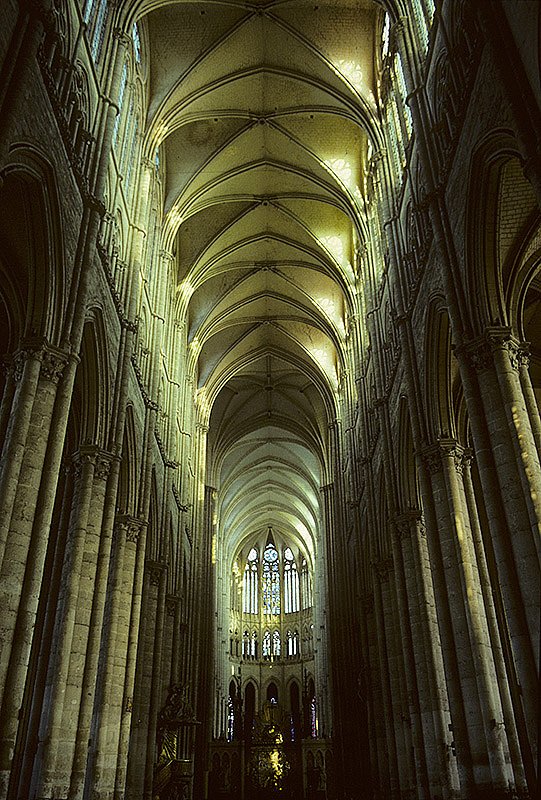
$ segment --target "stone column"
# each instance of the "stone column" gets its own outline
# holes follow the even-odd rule
[[[393,690],[390,679],[390,667],[387,643],[385,635],[385,616],[386,612],[383,595],[383,586],[389,579],[389,574],[392,570],[392,560],[384,559],[378,562],[373,562],[377,578],[374,589],[374,601],[377,631],[379,672],[381,679],[381,685],[386,736],[387,768],[389,774],[390,790],[390,798],[400,798],[399,772],[400,768],[399,757],[404,754],[399,751],[395,733],[392,698]]]
[[[382,708],[382,701],[380,693],[380,682],[377,678],[379,671],[374,614],[374,597],[372,592],[366,592],[360,597],[362,616],[361,636],[363,655],[360,673],[358,679],[358,689],[361,701],[365,701],[367,707],[368,727],[368,739],[370,751],[370,762],[372,782],[371,787],[373,792],[380,791],[383,797],[390,790],[388,785],[376,787],[374,775],[381,779],[388,776],[387,763],[385,756],[386,747],[385,732],[382,715],[377,710]]]
[[[153,637],[153,630],[155,623],[155,599],[156,587],[151,584],[148,560],[144,559],[141,607],[141,618],[138,632],[136,656],[137,668],[135,672],[135,677],[133,693],[133,716],[129,738],[129,748],[126,781],[126,796],[131,797],[142,797],[144,789],[144,778],[146,762],[146,755],[148,720],[151,687],[150,674],[152,659]]]
[[[19,723],[19,710],[22,705],[48,536],[48,528],[38,523],[37,517],[43,516],[42,509],[37,509],[38,498],[42,498],[44,508],[52,513],[54,494],[52,484],[56,485],[60,463],[48,463],[47,454],[51,446],[56,451],[54,437],[64,435],[67,414],[55,414],[57,388],[68,360],[65,354],[43,342],[31,344],[17,356],[19,384],[14,395],[14,422],[8,429],[3,453],[5,459],[10,451],[19,467],[16,471],[7,468],[8,479],[4,481],[2,495],[4,515],[3,559],[0,571],[0,605],[3,609],[0,633],[0,684],[4,689],[1,714],[0,769],[0,797],[5,797]],[[42,497],[41,490],[46,484],[48,497]],[[18,420],[21,424],[20,430],[14,428]],[[62,413],[67,410],[60,404]]]
[[[411,726],[413,721],[409,713],[407,695],[404,684],[404,677],[405,667],[403,655],[403,644],[406,633],[401,627],[395,589],[398,580],[394,561],[391,556],[388,563],[393,566],[389,571],[388,579],[382,581],[381,585],[384,614],[383,618],[385,629],[386,646],[389,665],[389,679],[391,690],[392,711],[399,770],[398,778],[401,795],[407,795],[412,793],[417,785],[415,778],[415,768],[412,762],[412,747]]]
[[[471,423],[476,455],[490,533],[485,546],[494,553],[494,562],[497,572],[492,579],[502,600],[512,654],[513,669],[517,671],[527,735],[522,745],[529,786],[534,785],[535,778],[530,749],[537,736],[538,709],[534,700],[538,691],[539,603],[540,594],[539,529],[535,519],[541,499],[538,487],[541,478],[535,442],[519,376],[521,365],[521,349],[505,329],[491,329],[484,336],[457,349]]]
[[[82,798],[90,755],[89,742],[92,737],[92,715],[95,698],[100,689],[102,672],[99,667],[100,656],[102,652],[102,639],[104,631],[104,616],[106,612],[106,599],[113,538],[111,516],[114,512],[114,508],[118,478],[119,458],[113,457],[111,464],[111,471],[106,487],[102,505],[102,517],[94,532],[96,539],[94,546],[96,563],[95,574],[89,597],[91,608],[89,622],[88,641],[82,681],[81,701],[78,712],[77,730],[70,784],[70,797]]]
[[[519,368],[519,373],[521,386],[532,432],[537,448],[538,458],[541,459],[541,422],[540,411],[533,387],[529,369],[529,346],[525,343],[520,343],[517,348],[516,353],[516,362]]]
[[[396,585],[398,619],[400,631],[398,639],[401,643],[404,662],[402,671],[406,686],[409,718],[414,756],[417,796],[421,800],[430,796],[430,791],[427,767],[427,760],[437,764],[436,754],[432,750],[434,742],[434,726],[430,726],[430,738],[426,745],[424,740],[418,687],[420,682],[424,690],[424,698],[425,703],[429,696],[424,658],[424,643],[420,634],[419,614],[415,601],[408,606],[408,590],[415,599],[415,591],[409,572],[411,568],[411,553],[404,554],[404,550],[410,551],[410,520],[400,515],[394,519],[395,532],[393,539],[393,553],[394,573]],[[420,656],[418,660],[419,672],[414,658],[417,649]],[[426,754],[427,744],[429,752],[427,759]],[[411,580],[408,588],[407,576]],[[413,638],[414,630],[417,635]]]
[[[103,489],[100,485],[108,476],[111,456],[93,446],[83,446],[74,457],[75,484],[57,615],[53,639],[53,657],[50,662],[43,706],[44,710],[40,726],[38,750],[36,758],[33,790],[39,798],[49,798],[59,791],[61,796],[67,796],[71,774],[72,745],[75,735],[81,687],[80,680],[85,658],[91,603],[84,596],[88,591],[87,580],[92,584],[95,573],[95,555],[92,559],[92,544],[89,540],[89,527],[95,525],[97,515],[99,529],[99,521],[103,507]],[[89,573],[85,561],[94,560]],[[90,519],[90,510],[94,505],[94,516]]]
[[[486,334],[492,353],[503,405],[512,439],[520,479],[532,529],[529,551],[532,555],[537,552],[538,567],[541,561],[541,466],[527,401],[522,384],[525,380],[525,353],[524,346],[511,336],[507,330],[489,329]],[[537,572],[537,582],[530,587],[539,590],[539,571]],[[533,417],[538,429],[539,414]],[[537,621],[539,625],[539,615]]]
[[[201,585],[197,594],[199,606],[194,612],[198,617],[197,629],[199,641],[197,649],[198,667],[196,715],[201,724],[195,729],[196,755],[194,778],[194,797],[197,798],[204,790],[208,776],[208,744],[212,729],[212,688],[211,673],[213,665],[213,634],[216,581],[215,554],[212,547],[215,534],[215,525],[214,521],[216,494],[214,487],[207,485],[204,488],[203,524],[199,531],[201,539],[198,556]],[[206,440],[206,428],[203,432]]]
[[[175,623],[177,602],[177,598],[171,594],[167,594],[165,600],[164,638],[164,645],[162,665],[162,685],[167,688],[174,683],[172,679],[173,655],[176,637],[175,633]]]
[[[47,6],[44,2],[30,3],[26,2],[19,5],[19,19],[9,43],[9,48],[5,61],[5,68],[7,72],[0,90],[0,140],[6,148],[10,140],[9,131],[20,108],[20,103],[25,101],[23,94],[25,85],[34,80],[39,47],[43,38],[45,13]],[[4,153],[0,157],[4,163]]]
[[[30,796],[31,779],[38,743],[38,738],[53,636],[60,593],[63,567],[73,496],[73,484],[74,466],[72,461],[64,461],[61,470],[63,474],[59,482],[60,500],[52,528],[44,570],[42,585],[46,590],[40,596],[33,643],[34,655],[30,660],[24,704],[21,710],[19,726],[25,734],[18,736],[16,756],[12,764],[10,792],[18,792],[17,796]],[[12,780],[17,775],[17,782]]]
[[[147,525],[140,519],[124,518],[121,523],[124,527],[126,540],[124,566],[124,580],[123,587],[125,612],[129,610],[125,625],[127,625],[126,660],[122,708],[115,787],[115,800],[122,800],[125,796],[127,776],[127,766],[130,738],[132,728],[138,639],[139,635],[144,575],[144,559]]]
[[[125,601],[123,587],[127,557],[133,562],[133,542],[127,543],[127,534],[134,540],[136,533],[124,520],[118,528],[117,551],[111,567],[109,582],[109,594],[108,611],[102,643],[100,687],[95,700],[92,725],[93,741],[91,765],[88,769],[87,782],[94,797],[111,797],[114,792],[117,775],[119,740],[123,714],[129,713],[124,696],[125,682],[127,636],[128,630],[126,614],[130,606]],[[163,582],[160,578],[166,567],[159,562],[150,562],[149,574],[152,593],[155,597],[156,606],[155,627],[151,652],[143,655],[144,659],[153,658],[152,674],[154,679],[155,661],[161,657],[160,643],[161,629],[160,606],[160,588]],[[151,697],[147,747],[153,757],[154,749],[156,703],[154,686],[151,690]],[[152,715],[154,709],[154,727]]]
[[[421,457],[423,466],[431,480],[434,521],[432,525],[427,527],[427,541],[436,605],[437,618],[441,641],[451,716],[451,726],[462,791],[471,792],[476,782],[473,763],[479,763],[481,770],[485,761],[483,735],[480,723],[480,710],[460,581],[460,576],[455,553],[455,520],[448,502],[446,474],[443,467],[441,447],[437,444],[424,450]]]
[[[477,508],[477,503],[471,475],[471,464],[474,457],[470,450],[464,453],[463,475],[465,492],[472,532],[472,539],[486,614],[490,643],[496,671],[496,683],[501,701],[504,727],[507,739],[517,792],[521,795],[527,795],[527,784],[521,754],[515,714],[520,706],[520,697],[516,689],[516,676],[513,669],[509,674],[502,646],[502,639],[507,639],[507,631],[501,630],[497,614],[493,588],[491,582]],[[506,625],[502,617],[501,624]]]
[[[443,444],[442,459],[446,475],[449,507],[455,522],[455,556],[460,568],[460,581],[470,640],[481,715],[491,776],[490,787],[494,793],[505,794],[509,786],[513,784],[513,777],[509,769],[509,754],[503,729],[502,710],[496,688],[496,675],[493,661],[480,579],[475,552],[463,479],[465,456],[464,449],[453,441]]]
[[[163,643],[167,570],[167,565],[162,562],[147,562],[150,570],[149,576],[156,605],[152,660],[151,686],[147,735],[145,780],[143,797],[147,800],[152,800],[154,759],[155,758],[157,721],[158,713],[163,702],[163,687],[161,677],[161,670],[163,659]]]
[[[430,747],[435,760],[430,759],[427,749],[427,762],[430,772],[431,787],[441,784],[441,792],[444,798],[458,797],[460,786],[456,759],[453,754],[453,739],[450,709],[440,632],[437,616],[433,580],[425,526],[420,513],[412,512],[407,521],[410,529],[411,561],[405,557],[405,566],[413,584],[415,594],[410,606],[410,614],[415,614],[414,608],[418,608],[421,636],[425,648],[415,648],[415,654],[419,672],[422,668],[422,653],[424,649],[429,696],[424,700],[428,705],[423,715],[423,724],[426,746]],[[435,796],[439,793],[439,789],[433,789]],[[436,737],[432,739],[432,725]],[[412,569],[407,569],[408,561]]]
[[[0,459],[0,565],[3,560],[16,493],[34,406],[43,357],[43,352],[36,343],[35,347],[22,348],[15,354],[10,371],[15,390],[10,392],[11,398],[9,417]],[[6,414],[8,395],[6,391],[3,402],[3,410]]]
[[[498,696],[494,692],[496,677],[487,627],[487,623],[462,477],[464,451],[453,441],[442,441],[433,451],[435,468],[440,457],[445,479],[445,494],[441,485],[437,504],[440,511],[440,538],[450,606],[453,633],[460,662],[459,677],[461,683],[468,735],[472,753],[475,785],[503,793],[514,780],[508,766],[509,755],[501,724],[502,712]],[[454,713],[453,722],[456,728],[457,719]],[[439,469],[434,469],[435,476],[440,474]],[[450,651],[447,659],[454,660]],[[485,764],[491,768],[489,773]]]

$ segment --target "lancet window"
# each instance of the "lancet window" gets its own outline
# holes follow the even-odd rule
[[[284,599],[285,613],[293,613],[299,611],[299,578],[296,563],[292,552],[290,548],[286,548],[284,555]]]
[[[83,12],[83,19],[87,26],[89,32],[88,39],[93,60],[97,62],[100,56],[103,43],[108,12],[108,0],[86,0]]]
[[[301,582],[302,606],[303,610],[310,608],[313,604],[312,597],[312,586],[307,560],[303,558],[301,572]]]
[[[270,542],[265,549],[263,557],[262,586],[263,612],[269,615],[276,615],[280,614],[281,605],[280,598],[280,574],[278,557],[278,553],[275,546]]]
[[[252,548],[249,553],[244,572],[243,587],[243,613],[258,614],[258,555],[256,549]]]

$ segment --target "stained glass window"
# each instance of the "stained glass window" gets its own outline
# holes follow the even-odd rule
[[[312,738],[317,738],[317,727],[316,698],[312,696],[310,703],[310,734]]]
[[[234,706],[231,696],[228,699],[228,720],[227,741],[232,742],[234,738],[234,721],[235,723],[234,714]]]
[[[412,130],[412,122],[411,111],[406,102],[407,91],[401,56],[398,52],[395,56],[395,61],[394,65],[396,78],[400,95],[402,100],[401,109],[402,107],[408,138],[411,134]]]
[[[296,563],[292,552],[290,548],[286,548],[284,555],[284,597],[285,613],[292,613],[299,611],[299,580]]]
[[[389,53],[390,41],[390,18],[388,13],[386,13],[385,16],[382,33],[382,55],[384,59]]]
[[[270,658],[271,654],[271,636],[270,631],[266,630],[263,636],[263,641],[262,650],[263,658]]]
[[[139,32],[137,24],[138,23],[134,23],[132,29],[132,37],[134,53],[137,63],[141,63],[141,45]]]
[[[286,635],[287,641],[287,657],[296,657],[299,653],[299,634],[297,630],[294,631],[288,630]]]
[[[88,24],[91,18],[95,2],[95,0],[86,0],[83,15],[84,22]]]
[[[272,638],[272,646],[273,656],[279,657],[281,653],[281,641],[280,634],[278,630],[274,630]]]
[[[107,0],[101,0],[95,21],[91,47],[91,51],[94,61],[98,61],[101,51],[105,30],[105,26],[108,10]]]
[[[258,555],[256,549],[252,548],[249,553],[244,572],[243,591],[243,612],[256,614],[258,611]]]
[[[115,120],[113,134],[113,145],[116,146],[119,132],[122,108],[127,84],[128,72],[127,62],[125,62],[123,66],[119,91],[118,108],[118,112]]]
[[[276,615],[280,614],[280,576],[278,558],[278,552],[273,544],[269,543],[265,549],[263,557],[262,578],[262,588],[263,608],[264,614],[272,614]]]
[[[303,559],[302,564],[302,570],[301,574],[302,580],[302,606],[303,610],[312,607],[312,590],[310,576],[306,559]]]
[[[94,61],[98,61],[100,55],[103,42],[108,12],[108,4],[107,0],[86,0],[83,12],[83,19],[88,27],[88,40],[90,44],[91,53]]]

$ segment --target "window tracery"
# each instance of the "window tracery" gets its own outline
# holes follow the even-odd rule
[[[243,613],[258,614],[258,555],[256,549],[252,548],[249,553],[244,572],[243,585]]]
[[[269,615],[276,615],[280,614],[281,603],[280,600],[280,575],[278,559],[278,553],[274,544],[270,543],[265,548],[263,559],[262,586],[263,613]]]
[[[296,562],[293,553],[289,547],[284,552],[284,598],[285,614],[299,612],[299,579]]]
[[[312,596],[312,590],[311,579],[306,559],[303,558],[301,570],[301,583],[302,609],[305,610],[309,608],[313,605]]]
[[[91,53],[94,62],[99,61],[104,38],[105,31],[109,8],[108,5],[108,0],[86,0],[83,13],[83,19],[87,26],[89,33],[88,39]]]
[[[305,613],[312,608],[312,577],[307,559],[299,554],[297,558],[292,548],[286,545],[277,548],[271,537],[261,552],[257,545],[250,548],[247,555],[240,555],[233,563],[231,587],[231,611],[236,621],[238,613],[243,614],[242,621],[238,618],[242,631],[239,644],[242,658],[247,661],[260,659],[267,660],[296,658],[304,654],[310,658],[314,649],[308,645],[308,636],[304,634],[312,618]],[[230,655],[235,658],[237,651],[237,640],[236,635]],[[269,617],[276,618],[270,623]],[[253,626],[259,624],[261,628]]]

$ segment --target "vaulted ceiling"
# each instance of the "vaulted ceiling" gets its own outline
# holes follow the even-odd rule
[[[166,243],[176,253],[178,268],[178,314],[186,320],[191,365],[199,403],[209,419],[209,480],[217,486],[220,530],[228,537],[230,556],[245,541],[270,526],[296,542],[313,559],[321,517],[319,487],[330,479],[327,426],[338,415],[338,394],[345,366],[349,323],[363,276],[358,274],[357,253],[366,236],[364,175],[370,142],[377,138],[377,72],[382,10],[374,0],[207,2],[147,3],[146,28],[149,96],[147,152],[159,146],[166,175],[165,194]]]

